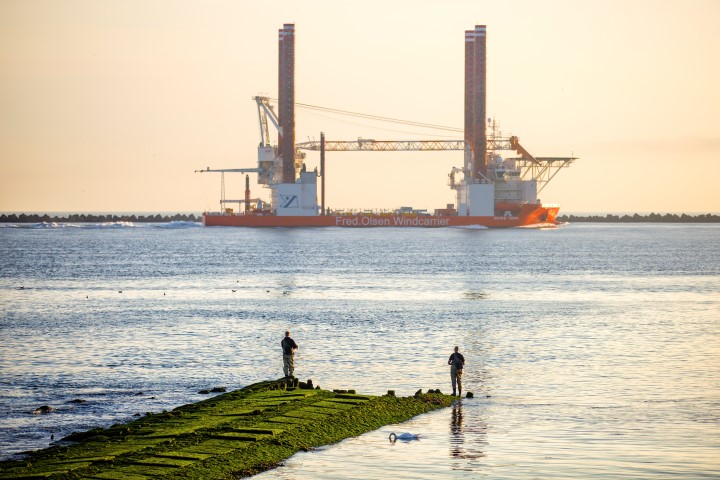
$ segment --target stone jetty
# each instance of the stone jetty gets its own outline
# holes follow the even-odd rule
[[[130,423],[114,425],[108,428],[73,433],[52,447],[30,453],[24,460],[0,462],[0,478],[105,479],[147,479],[151,477],[174,479],[219,479],[249,476],[274,467],[297,452],[306,451],[374,430],[388,424],[405,421],[417,415],[452,405],[453,398],[436,390],[425,393],[421,391],[410,397],[396,397],[392,391],[382,396],[359,395],[353,390],[322,390],[307,382],[283,380],[263,382],[160,413],[148,414]]]

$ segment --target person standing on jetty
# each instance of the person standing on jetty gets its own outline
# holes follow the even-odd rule
[[[465,361],[464,356],[459,353],[459,349],[456,345],[454,348],[454,353],[450,355],[448,362],[451,367],[450,372],[453,392],[451,393],[454,397],[456,394],[456,383],[457,387],[458,396],[462,396],[462,374]]]
[[[286,330],[285,337],[281,342],[281,346],[283,351],[283,369],[285,377],[292,377],[294,372],[294,351],[299,348],[296,343],[290,336],[290,332]]]

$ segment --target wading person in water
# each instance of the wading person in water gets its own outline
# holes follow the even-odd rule
[[[299,348],[296,343],[290,336],[290,332],[286,330],[285,334],[285,338],[281,341],[281,345],[283,352],[283,369],[285,377],[292,377],[294,372],[294,351]]]
[[[462,374],[465,361],[464,356],[459,353],[457,345],[454,348],[454,353],[450,355],[448,363],[451,367],[450,372],[453,392],[451,393],[454,397],[456,394],[456,383],[457,385],[457,395],[462,397]]]

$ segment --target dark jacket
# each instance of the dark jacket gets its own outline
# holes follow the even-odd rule
[[[465,360],[463,355],[459,353],[454,353],[450,355],[448,362],[451,366],[455,366],[455,367],[460,370],[464,368],[463,367]]]
[[[298,347],[298,346],[293,339],[289,337],[285,337],[281,342],[281,346],[283,350],[283,354],[286,355],[293,355],[295,349],[299,348]]]

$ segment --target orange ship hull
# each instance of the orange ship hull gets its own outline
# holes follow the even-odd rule
[[[310,216],[289,216],[213,213],[203,213],[203,225],[208,226],[254,227],[351,227],[362,228],[385,227],[413,227],[428,228],[478,226],[500,228],[531,226],[552,225],[556,223],[555,219],[559,210],[559,206],[546,206],[530,204],[524,204],[516,216],[439,216],[431,215],[371,214]]]

